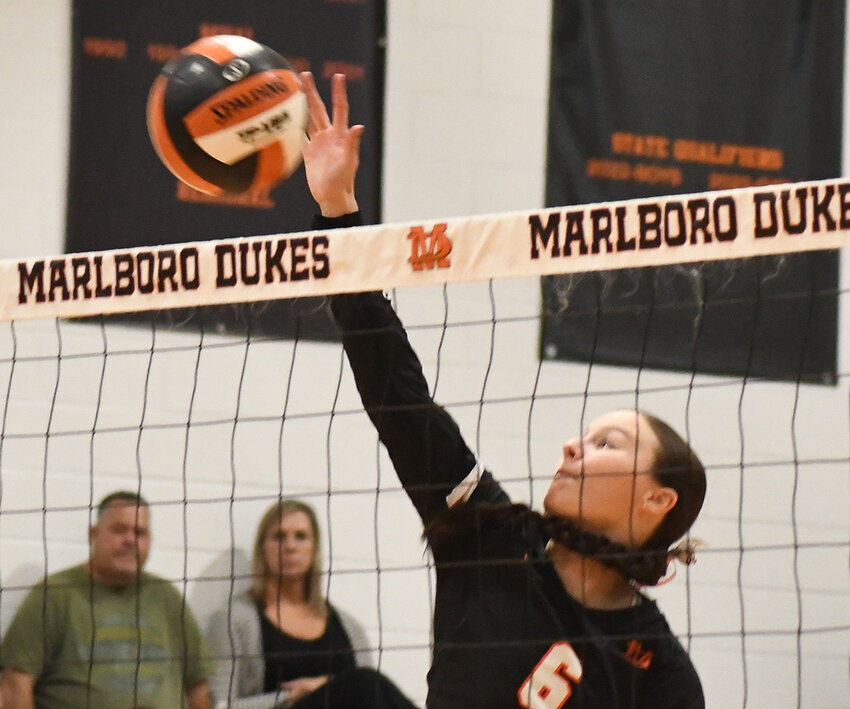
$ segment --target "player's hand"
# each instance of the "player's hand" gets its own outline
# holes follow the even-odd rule
[[[332,119],[317,90],[312,74],[308,72],[301,72],[301,78],[308,105],[307,139],[302,147],[308,185],[324,217],[336,217],[358,210],[354,189],[354,182],[359,163],[359,148],[364,126],[360,125],[348,126],[349,107],[344,74],[335,74],[332,79]]]
[[[292,704],[307,696],[321,687],[328,681],[328,676],[318,676],[314,677],[304,677],[281,683],[281,688],[288,691],[287,703]]]

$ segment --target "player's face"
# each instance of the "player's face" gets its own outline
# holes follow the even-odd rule
[[[96,524],[90,529],[90,539],[91,549],[90,566],[95,579],[110,585],[124,585],[134,582],[146,561],[150,550],[151,539],[148,508],[124,501],[115,501],[104,510]]]
[[[301,510],[296,510],[281,517],[278,522],[269,526],[264,539],[264,551],[267,570],[271,577],[283,579],[291,579],[306,578],[312,566],[316,547],[316,542],[309,514]]]
[[[660,486],[652,474],[659,442],[648,421],[634,411],[614,411],[593,421],[582,437],[568,441],[563,448],[563,456],[544,500],[544,507],[547,513],[574,520],[587,530],[608,536],[611,540],[630,546],[638,546],[645,540],[647,525],[655,526],[658,522],[645,516],[647,495]]]

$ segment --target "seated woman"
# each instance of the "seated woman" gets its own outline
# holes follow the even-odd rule
[[[371,654],[365,634],[354,619],[334,607],[322,596],[320,535],[315,512],[307,503],[293,500],[281,500],[270,507],[261,519],[255,539],[252,562],[253,584],[249,592],[232,599],[229,608],[222,609],[212,617],[208,640],[218,667],[210,683],[215,708],[252,709],[331,707],[335,709],[377,707],[407,709],[414,707],[386,677],[369,668]]]

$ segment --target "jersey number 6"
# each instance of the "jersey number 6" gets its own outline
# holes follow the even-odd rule
[[[570,644],[566,642],[558,642],[552,645],[518,691],[519,704],[526,709],[561,709],[572,694],[572,686],[581,681],[583,672],[581,662]]]

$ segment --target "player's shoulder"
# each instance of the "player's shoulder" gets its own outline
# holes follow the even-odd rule
[[[644,629],[651,641],[652,657],[647,679],[648,685],[655,698],[655,705],[661,707],[673,706],[688,709],[703,709],[704,699],[700,678],[687,650],[678,636],[672,631],[666,618],[653,601],[648,606],[647,625]]]
[[[676,707],[684,709],[704,709],[705,703],[701,681],[694,665],[689,656],[683,647],[679,645],[667,654],[663,663],[656,663],[655,672],[650,675],[649,684],[653,692],[653,705],[659,707]]]

